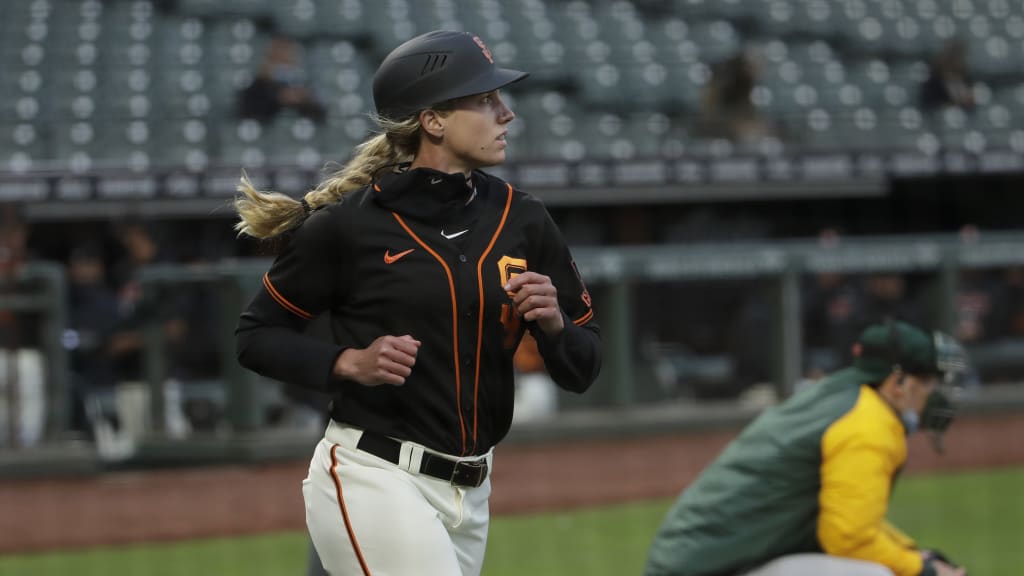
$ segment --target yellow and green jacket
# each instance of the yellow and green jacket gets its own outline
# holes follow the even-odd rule
[[[760,415],[723,452],[678,499],[665,518],[652,543],[645,572],[647,576],[732,576],[787,554],[815,552],[874,562],[889,567],[896,576],[933,576],[932,567],[924,565],[913,541],[884,521],[892,486],[907,457],[905,430],[897,414],[873,388],[863,384],[872,378],[856,368],[849,368],[833,374]]]

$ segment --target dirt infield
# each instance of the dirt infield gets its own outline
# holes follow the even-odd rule
[[[257,533],[304,528],[300,484],[309,463],[298,461],[286,464],[107,474],[89,478],[0,482],[0,553],[22,552]],[[717,454],[736,432],[712,432],[611,440],[505,445],[497,449],[493,474],[493,514],[523,513],[673,496]],[[911,443],[909,472],[960,470],[1023,465],[1024,457],[1024,414],[991,414],[960,418],[949,433],[945,457],[935,455],[920,436]]]

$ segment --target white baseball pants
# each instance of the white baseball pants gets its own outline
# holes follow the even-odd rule
[[[484,558],[489,521],[488,501],[491,489],[489,476],[478,488],[463,488],[417,472],[425,447],[403,441],[398,465],[355,448],[363,431],[332,421],[315,450],[303,487],[307,524],[313,542],[327,572],[332,576],[479,576]],[[489,466],[493,457],[492,453],[487,456]]]
[[[749,572],[745,573],[741,576],[893,576],[893,572],[888,568],[880,564],[814,553],[783,556]]]

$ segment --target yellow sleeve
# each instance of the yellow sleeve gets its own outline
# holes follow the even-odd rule
[[[822,444],[821,488],[819,495],[818,539],[825,552],[831,555],[874,562],[888,567],[898,576],[916,576],[922,571],[923,563],[920,553],[908,547],[909,538],[894,535],[885,519],[893,477],[907,455],[901,424],[873,390],[865,389],[853,410],[837,421],[826,431]]]
[[[917,546],[915,540],[898,528],[887,521],[883,521],[882,528],[890,537],[902,546],[908,548],[916,548]]]

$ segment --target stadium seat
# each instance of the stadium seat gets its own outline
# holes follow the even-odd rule
[[[318,170],[322,164],[322,158],[319,145],[320,141],[317,136],[318,127],[315,123],[308,119],[289,114],[285,114],[277,118],[266,130],[261,139],[261,146],[266,152],[269,164],[276,166],[295,166],[308,170]]]
[[[366,0],[316,0],[316,14],[314,31],[318,36],[327,37],[352,38],[363,38],[366,34],[364,22],[368,18]]]
[[[96,144],[93,156],[97,167],[123,169],[138,172],[149,170],[153,164],[153,155],[156,150],[153,146],[153,125],[145,120],[138,119],[134,120],[115,120],[103,122],[97,126]]]
[[[157,151],[154,160],[154,167],[166,169],[182,169],[197,172],[204,170],[213,162],[213,147],[210,134],[211,128],[206,120],[199,118],[173,118],[155,125],[154,144]]]
[[[0,161],[30,158],[63,166],[99,166],[114,150],[168,147],[152,165],[191,158],[190,166],[255,160],[311,162],[313,154],[295,155],[315,145],[326,159],[349,153],[368,129],[365,115],[372,107],[371,80],[376,63],[394,46],[415,34],[434,28],[471,30],[482,36],[503,65],[531,71],[530,80],[507,91],[521,111],[517,139],[530,143],[514,154],[577,160],[592,154],[611,157],[688,152],[726,153],[737,148],[724,141],[690,141],[686,126],[696,120],[713,65],[746,49],[758,56],[759,76],[752,97],[756,107],[815,149],[837,144],[835,130],[849,136],[850,146],[869,146],[872,140],[921,150],[937,140],[947,147],[1015,146],[1024,122],[1024,76],[1017,65],[1024,55],[1024,5],[1004,1],[776,0],[606,0],[602,1],[484,0],[178,0],[168,3],[153,0],[10,1],[0,22],[0,108],[5,124]],[[312,88],[329,109],[329,121],[314,128],[310,142],[294,133],[294,120],[266,127],[264,151],[239,138],[233,112],[236,93],[252,80],[272,32],[292,36],[303,45]],[[977,80],[978,113],[953,126],[944,111],[931,117],[916,110],[918,88],[928,75],[928,60],[954,37],[968,41],[969,67]],[[99,129],[106,122],[149,126],[148,144],[109,135],[120,131]],[[670,118],[663,138],[643,119]],[[603,133],[618,125],[614,136]]]
[[[351,41],[341,39],[315,42],[309,48],[306,59],[310,70],[317,71],[310,78],[312,87],[317,96],[329,107],[332,114],[347,116],[363,114],[370,108],[372,101],[372,78],[374,70],[366,55]]]
[[[229,166],[239,166],[251,169],[265,168],[269,162],[267,151],[269,147],[269,140],[264,136],[265,128],[260,122],[250,119],[243,119],[220,123],[218,128],[217,149],[217,158],[219,163]]]
[[[2,122],[0,126],[0,172],[9,171],[13,173],[23,173],[35,168],[41,168],[45,167],[42,162],[48,157],[45,147],[45,140],[46,134],[42,134],[36,124],[29,122]]]
[[[183,14],[206,17],[219,16],[272,17],[274,4],[271,0],[177,0],[177,7]]]

